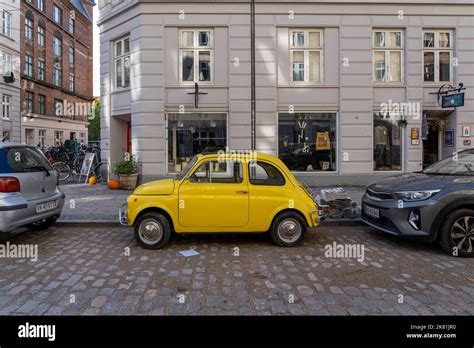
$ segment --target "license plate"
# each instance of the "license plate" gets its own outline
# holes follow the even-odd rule
[[[55,209],[57,206],[57,200],[53,201],[39,204],[36,206],[36,212],[39,213],[40,213]]]
[[[374,218],[379,219],[380,216],[379,209],[375,208],[365,205],[364,206],[364,213],[369,216]]]

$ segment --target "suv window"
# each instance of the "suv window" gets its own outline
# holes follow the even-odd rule
[[[240,162],[207,161],[201,164],[190,177],[190,181],[196,183],[242,183],[243,179],[243,175],[242,166]]]
[[[52,169],[46,158],[40,150],[32,147],[9,147],[0,149],[0,173],[4,174],[9,173],[38,172],[46,170],[50,171]]]
[[[254,161],[249,163],[249,171],[250,183],[254,185],[280,186],[285,185],[285,181],[284,177],[280,171],[274,166],[268,163],[259,161],[255,162]]]

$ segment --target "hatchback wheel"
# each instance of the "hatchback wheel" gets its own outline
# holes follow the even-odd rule
[[[273,223],[270,231],[270,235],[275,244],[279,246],[286,247],[290,247],[295,246],[301,243],[304,238],[307,229],[305,220],[298,214],[293,212],[287,212],[280,215],[275,219]]]
[[[443,225],[439,239],[440,244],[445,251],[451,254],[466,257],[474,257],[474,210],[468,209],[462,209],[449,214]]]
[[[139,217],[134,227],[135,237],[137,241],[143,248],[150,249],[159,249],[169,241],[171,234],[171,229],[170,224],[166,218],[162,214],[156,213],[147,213]]]

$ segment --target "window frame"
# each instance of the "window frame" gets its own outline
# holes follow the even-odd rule
[[[37,72],[38,80],[43,81],[45,81],[45,63],[44,59],[40,58],[38,59],[37,68]]]
[[[55,57],[62,58],[63,54],[63,50],[62,45],[63,47],[63,42],[62,37],[61,37],[57,35],[53,35],[53,53]],[[57,47],[59,51],[59,55],[56,51]]]
[[[189,183],[194,184],[220,185],[240,185],[244,184],[245,178],[245,174],[244,169],[245,167],[241,160],[234,161],[228,160],[222,162],[225,162],[227,166],[233,165],[237,162],[239,163],[242,174],[241,180],[238,182],[212,182],[212,177],[209,163],[215,162],[217,163],[221,162],[220,159],[211,158],[209,159],[204,159],[195,166],[195,169],[186,176],[186,179]],[[191,178],[202,165],[207,164],[209,172],[209,182],[200,182],[192,181]]]
[[[53,21],[61,26],[62,26],[63,16],[63,12],[62,8],[57,5],[58,4],[53,4]],[[57,17],[58,15],[58,19]]]
[[[57,87],[62,87],[62,69],[59,67],[53,67],[53,84]],[[59,74],[59,85],[57,82],[56,72],[60,73]]]
[[[128,35],[112,41],[113,49],[113,58],[114,86],[115,90],[122,90],[131,88],[131,43],[130,36]],[[125,77],[126,73],[125,64],[125,60],[128,56],[129,67],[128,68],[128,83],[129,84],[125,85]],[[120,86],[118,83],[117,62],[120,62],[121,80]],[[122,52],[119,54],[117,54],[117,43],[121,42],[121,48]],[[126,39],[129,43],[129,51],[127,52],[124,51]]]
[[[393,28],[383,28],[379,29],[372,29],[372,78],[373,84],[380,85],[403,85],[405,82],[405,41],[405,33],[403,29]],[[392,81],[388,80],[389,75],[390,77],[391,60],[391,52],[400,52],[400,81]],[[384,59],[385,65],[384,76],[384,80],[377,80],[375,70],[375,58],[376,52],[384,52]],[[389,43],[390,33],[400,33],[400,47],[394,46],[393,48]],[[375,47],[375,34],[380,32],[384,33],[384,45],[380,47]]]
[[[75,77],[74,73],[69,73],[69,90],[70,92],[74,92],[75,90]]]
[[[422,32],[422,64],[423,85],[439,85],[454,82],[454,67],[452,63],[453,59],[454,51],[454,30],[450,29],[424,29]],[[441,81],[439,78],[440,76],[440,61],[439,57],[440,53],[449,53],[450,79]],[[434,55],[433,65],[434,65],[434,81],[425,80],[425,53],[433,53]],[[449,33],[450,37],[450,47],[439,47],[439,35],[442,33]],[[426,33],[434,33],[434,47],[425,47],[424,39]]]
[[[75,19],[71,16],[69,16],[68,23],[68,32],[71,34],[75,34]]]
[[[29,54],[25,54],[25,67],[23,72],[25,76],[33,77],[33,69],[34,71],[33,64],[33,56]]]
[[[37,0],[37,7],[39,11],[44,12],[45,0]]]
[[[25,94],[25,112],[28,113],[33,113],[34,111],[34,93],[30,91],[26,91]]]
[[[38,96],[39,114],[44,115],[46,114],[46,95],[39,94]],[[43,104],[42,102],[43,100]]]
[[[13,67],[13,57],[11,54],[4,52],[6,51],[1,52],[0,50],[0,56],[1,60],[3,63],[3,69],[2,74],[6,76],[7,72],[13,73],[14,68]]]
[[[61,145],[63,144],[64,138],[64,132],[62,131],[55,130],[54,133],[54,143],[56,146]]]
[[[41,48],[45,48],[45,38],[46,40],[45,31],[45,27],[41,24],[39,24],[38,27],[38,46]]]
[[[201,85],[213,85],[215,82],[214,74],[215,70],[214,57],[214,29],[210,28],[182,28],[178,31],[179,39],[179,60],[178,64],[179,70],[179,85],[193,85],[197,83]],[[210,73],[211,77],[209,81],[200,81],[199,76],[199,56],[200,52],[210,52]],[[183,52],[193,52],[193,75],[194,73],[193,81],[183,81]],[[183,45],[183,32],[193,32],[193,40],[194,44],[192,47]],[[199,32],[209,32],[209,46],[203,46],[199,45]]]
[[[34,21],[32,18],[26,17],[25,18],[25,23],[24,21],[25,29],[25,38],[27,41],[34,42]]]
[[[291,85],[324,85],[324,29],[320,28],[296,28],[289,30],[289,45],[290,73],[289,80]],[[294,72],[293,68],[294,62],[294,54],[292,53],[302,51],[304,55],[304,81],[294,81]],[[309,81],[310,73],[310,52],[319,52],[319,67],[320,75],[319,81]],[[301,47],[293,46],[293,34],[299,32],[303,32],[304,38],[304,45]],[[319,47],[311,48],[309,46],[309,39],[310,33],[319,33]]]
[[[257,159],[259,160],[249,161],[247,166],[248,176],[248,184],[253,186],[260,187],[264,186],[277,187],[281,187],[286,185],[287,184],[287,180],[286,176],[280,168],[274,164],[262,159]],[[273,167],[277,170],[283,179],[283,183],[281,184],[257,184],[253,182],[252,181],[251,173],[252,171],[251,166],[253,162],[255,162],[258,166],[258,163],[264,163]]]
[[[11,116],[11,111],[12,111],[11,107],[12,101],[12,97],[11,95],[3,94],[1,103],[2,105],[2,119],[5,120],[10,120]]]
[[[399,126],[400,150],[400,170],[396,170],[392,169],[388,170],[375,170],[375,152],[376,148],[375,143],[375,118],[376,114],[381,114],[380,110],[372,112],[372,168],[372,172],[380,174],[385,173],[389,174],[392,173],[403,173],[405,170],[405,158],[407,155],[404,150],[405,146],[406,136],[406,132],[404,131],[408,128]],[[390,145],[393,146],[393,144]],[[396,125],[396,120],[395,123]]]
[[[72,45],[70,45],[68,51],[69,65],[74,65],[75,63],[75,47]]]
[[[2,34],[10,38],[12,37],[12,15],[9,11],[5,10],[3,10],[2,13]],[[5,20],[8,19],[8,21]]]
[[[39,129],[38,132],[38,138],[39,144],[43,147],[45,146],[46,136],[46,130],[44,129]]]

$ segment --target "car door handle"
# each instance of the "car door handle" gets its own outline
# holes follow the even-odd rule
[[[248,191],[246,190],[240,190],[235,192],[238,194],[248,194]]]

